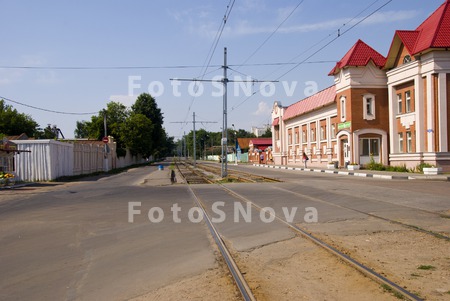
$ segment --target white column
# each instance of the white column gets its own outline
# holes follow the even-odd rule
[[[397,125],[395,115],[396,117],[397,111],[397,100],[395,90],[392,85],[388,85],[389,115],[389,128],[390,133],[389,137],[390,141],[390,154],[393,154],[398,152],[398,142]]]
[[[439,150],[435,150],[437,151],[444,152],[448,152],[448,139],[447,130],[448,132],[447,123],[447,84],[446,73],[439,73],[438,82],[438,114],[439,118],[438,122],[439,128],[439,137],[436,137],[436,139],[439,139]]]
[[[424,113],[424,105],[423,88],[424,90],[423,84],[423,80],[419,74],[415,78],[415,84],[414,82],[415,90],[415,119],[416,127],[415,125],[416,133],[415,131],[416,143],[416,152],[421,152],[425,151],[424,147],[425,145],[424,132],[425,134]]]
[[[434,139],[435,135],[434,122],[434,92],[433,79],[432,74],[428,74],[426,78],[427,84],[427,135],[427,139],[428,147],[427,152],[433,152],[434,150]]]

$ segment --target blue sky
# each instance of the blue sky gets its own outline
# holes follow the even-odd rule
[[[2,12],[0,35],[0,96],[33,106],[50,110],[71,113],[98,112],[111,100],[131,104],[140,93],[147,92],[157,95],[156,100],[164,115],[164,127],[175,139],[192,129],[192,124],[170,123],[192,120],[192,112],[196,113],[197,121],[218,122],[197,124],[197,128],[204,128],[209,131],[219,131],[222,124],[222,97],[216,96],[218,88],[209,83],[180,82],[175,91],[171,78],[201,78],[205,71],[208,56],[227,9],[232,0],[152,1],[137,0],[131,1],[105,0],[87,1],[22,1],[2,0],[0,4]],[[270,113],[273,102],[278,99],[285,106],[300,100],[316,89],[321,90],[333,84],[333,80],[328,73],[359,38],[386,56],[396,29],[414,29],[430,15],[445,0],[393,0],[369,18],[352,28],[355,23],[385,4],[388,0],[347,1],[315,0],[287,0],[281,1],[259,0],[236,0],[203,79],[216,78],[222,76],[223,48],[228,47],[229,79],[280,80],[273,85],[249,84],[244,88],[239,88],[230,83],[228,87],[228,125],[248,130],[253,126],[262,126],[270,122]],[[50,113],[8,102],[19,111],[31,115],[43,128],[48,124],[56,124],[66,137],[72,137],[77,120],[90,120],[90,115],[73,115]],[[292,70],[295,65],[272,65],[276,63],[298,63],[307,60]],[[131,68],[117,69],[112,67],[165,67],[161,68]],[[80,69],[60,69],[52,67],[84,67]],[[343,35],[331,42],[336,37],[338,28]],[[23,66],[35,68],[10,68]],[[245,95],[255,93],[251,98]],[[274,31],[285,20],[283,25]]]

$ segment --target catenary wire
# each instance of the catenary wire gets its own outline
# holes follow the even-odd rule
[[[230,0],[230,1],[225,12],[224,17],[222,21],[218,31],[217,31],[216,35],[206,59],[205,62],[207,62],[203,69],[202,70],[202,74],[203,75],[199,76],[202,81],[204,77],[205,76],[210,64],[216,50],[224,29],[235,3],[235,0]],[[185,116],[184,121],[188,121],[187,120],[189,116],[193,105],[196,98],[196,96],[192,96],[192,98]],[[180,130],[180,134],[184,127],[185,126],[181,126]]]
[[[0,99],[6,100],[6,101],[21,105],[27,107],[38,110],[52,113],[70,115],[94,115],[98,113],[99,112],[65,112],[47,109],[34,106],[30,105],[14,100],[1,96],[0,95]]]
[[[337,30],[332,33],[339,33],[335,37],[313,53],[303,60],[297,63],[291,68],[287,71],[282,74],[283,75],[278,76],[276,80],[278,80],[285,76],[297,68],[301,65],[304,64],[311,58],[320,52],[342,36],[364,21],[383,8],[393,1],[393,0],[388,1],[366,16],[367,17],[362,18],[357,22],[351,26],[346,30],[342,32],[339,31],[350,22],[354,20],[365,11],[372,6],[380,0],[376,0],[356,16],[350,20],[350,21],[343,25]],[[237,105],[233,106],[230,111],[232,112],[242,105],[246,102],[256,94],[262,90],[262,88],[256,91],[251,95],[246,98],[241,102]],[[329,35],[298,55],[292,60],[296,59],[324,41],[329,38],[333,34],[329,34]]]

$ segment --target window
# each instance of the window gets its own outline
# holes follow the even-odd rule
[[[295,139],[294,143],[296,144],[299,143],[299,133],[297,132],[295,132]]]
[[[288,135],[288,144],[292,144],[292,136],[290,132]]]
[[[403,111],[402,106],[402,94],[397,94],[398,104],[398,114],[402,114]]]
[[[402,153],[404,152],[403,139],[403,133],[398,133],[399,140],[398,138],[399,144],[399,152]]]
[[[408,63],[412,61],[411,58],[411,56],[410,55],[406,55],[403,60],[403,64],[404,64]]]
[[[321,126],[320,131],[320,138],[321,140],[325,140],[326,138],[325,126]]]
[[[406,131],[407,143],[407,152],[410,153],[413,151],[412,148],[412,135],[410,131],[408,131],[407,133]]]
[[[361,139],[361,143],[360,154],[362,156],[379,156],[379,139],[377,138],[367,138],[369,139],[363,138],[365,139]]]
[[[307,143],[307,135],[306,131],[302,131],[302,141],[303,143]]]
[[[367,120],[371,120],[375,119],[375,95],[369,94],[363,96],[363,110],[364,110],[363,114],[363,118]]]
[[[336,138],[336,126],[337,125],[333,124],[331,126],[331,138],[334,139]]]
[[[346,99],[343,95],[340,99],[340,105],[341,117],[341,121],[345,121],[346,119]]]
[[[405,107],[406,105],[405,112],[407,113],[411,112],[411,95],[410,91],[406,91],[405,94]]]
[[[315,129],[311,129],[311,140],[312,142],[316,141],[316,130]]]

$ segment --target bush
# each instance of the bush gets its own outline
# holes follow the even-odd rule
[[[429,168],[434,166],[428,163],[422,163],[418,165],[417,165],[415,169],[417,170],[417,172],[423,173],[423,168]]]
[[[386,166],[380,163],[375,162],[373,158],[373,156],[371,156],[370,163],[369,162],[366,166],[365,164],[365,169],[369,170],[384,171],[403,172],[412,172],[406,168],[406,165],[396,166]]]

